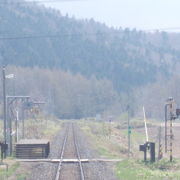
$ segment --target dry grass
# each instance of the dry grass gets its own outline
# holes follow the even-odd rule
[[[180,126],[176,124],[174,128],[173,156],[176,157],[172,163],[169,162],[167,158],[169,155],[167,154],[163,156],[165,157],[162,161],[151,164],[152,163],[147,164],[142,162],[143,158],[143,152],[139,152],[139,145],[145,143],[146,139],[145,140],[145,135],[144,126],[142,126],[142,122],[138,123],[137,121],[132,123],[131,144],[131,150],[132,152],[131,157],[128,161],[127,154],[127,147],[128,137],[127,128],[127,124],[123,123],[122,124],[118,123],[112,123],[109,131],[110,123],[105,123],[92,121],[82,120],[79,124],[84,131],[90,138],[92,144],[103,157],[109,158],[116,157],[124,159],[123,161],[117,164],[116,172],[119,179],[128,180],[146,180],[144,179],[151,180],[170,180],[168,179],[176,180],[180,180],[180,153],[179,149],[180,145]],[[150,141],[156,142],[156,152],[158,152],[158,131],[160,123],[150,122],[148,124],[148,129]],[[162,137],[161,141],[163,142],[163,135],[164,129],[162,129]]]
[[[25,121],[25,138],[34,139],[34,138],[38,139],[42,138],[43,139],[49,139],[49,140],[53,138],[61,128],[62,123],[59,119],[46,118],[39,117],[35,119],[29,119]],[[31,171],[32,164],[30,165],[26,163],[17,163],[13,157],[12,157],[5,160],[3,161],[9,165],[9,170],[7,173],[6,171],[3,167],[3,169],[0,168],[0,180],[6,180],[8,176],[8,180],[25,180],[28,175]],[[22,125],[20,125],[20,130],[22,127]],[[20,133],[20,138],[22,135],[22,133]],[[1,127],[3,125],[1,124],[0,124]]]

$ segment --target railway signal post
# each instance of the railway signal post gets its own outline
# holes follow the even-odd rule
[[[175,102],[173,98],[171,97],[167,99],[165,106],[165,152],[168,152],[169,151],[170,158],[170,162],[172,162],[173,158],[173,137],[174,139],[173,130],[173,121],[178,118],[179,115],[180,117],[180,109],[176,109],[176,112],[175,109]],[[169,130],[168,129],[168,119],[169,121]],[[169,150],[168,147],[168,143],[169,145]],[[168,130],[169,132],[169,133],[168,135]]]

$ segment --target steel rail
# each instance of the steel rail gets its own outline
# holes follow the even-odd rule
[[[68,124],[67,130],[66,130],[63,142],[62,150],[61,151],[60,162],[59,162],[56,174],[55,180],[59,180],[60,178],[61,171],[63,162],[64,153],[68,137],[70,127],[69,129],[70,124],[69,126]],[[85,180],[85,178],[82,164],[81,159],[81,158],[78,145],[77,142],[75,134],[74,125],[72,122],[72,127],[73,139],[75,147],[75,149],[77,156],[79,166],[80,170],[80,174],[81,178],[80,180]]]
[[[78,159],[79,163],[78,161],[79,164],[81,177],[81,180],[85,180],[84,172],[83,169],[80,155],[79,149],[75,135],[74,124],[72,124],[73,136],[75,146]]]
[[[55,180],[59,180],[60,175],[63,161],[63,159],[65,148],[67,141],[68,134],[69,130],[69,126],[68,126],[66,131],[65,134],[63,142],[62,150],[61,151],[60,161],[58,166],[56,175]]]

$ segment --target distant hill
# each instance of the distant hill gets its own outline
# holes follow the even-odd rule
[[[93,19],[89,20],[77,20],[68,16],[63,16],[56,10],[33,4],[22,4],[10,3],[0,5],[0,61],[1,65],[6,64],[21,66],[32,67],[37,66],[45,68],[54,68],[61,69],[75,73],[80,73],[87,77],[95,76],[99,79],[107,79],[111,80],[118,91],[124,91],[130,88],[144,85],[150,82],[155,81],[158,76],[168,76],[178,69],[180,61],[180,34],[168,34],[164,32],[146,33],[137,30],[121,29],[116,29],[110,28],[103,24],[94,21]]]

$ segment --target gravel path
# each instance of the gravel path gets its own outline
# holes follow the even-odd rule
[[[111,168],[115,165],[113,163],[95,162],[90,162],[88,163],[83,163],[83,167],[85,175],[85,179],[88,180],[117,180]],[[55,173],[57,169],[58,164],[44,163],[39,163],[34,165],[32,171],[31,175],[26,179],[29,180],[54,180],[55,178]],[[77,125],[75,127],[75,133],[77,137],[77,141],[80,152],[81,158],[89,158],[87,159],[95,158],[99,158],[98,154],[91,148],[88,142],[88,137],[84,135]],[[49,157],[50,158],[59,158],[66,128],[64,127],[57,135],[53,140],[51,143],[51,151]],[[65,173],[61,176],[60,180],[80,180],[80,179],[76,172],[74,172],[76,168],[78,171],[78,166],[77,164],[73,164],[67,163],[69,164],[63,164],[63,169],[62,169]],[[74,149],[73,145],[72,140],[68,140],[67,142],[68,150],[66,151],[65,156],[71,156],[68,158],[74,158],[74,153],[73,155],[72,149]],[[70,139],[72,138],[70,134]],[[68,178],[67,176],[68,173]]]

